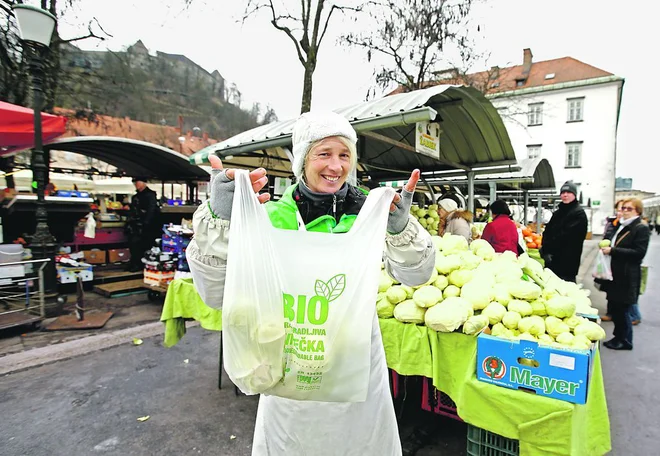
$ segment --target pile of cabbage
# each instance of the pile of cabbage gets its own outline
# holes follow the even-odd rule
[[[411,206],[410,212],[428,232],[432,235],[438,235],[438,229],[439,223],[438,204],[429,205],[427,209],[421,208],[415,205]]]
[[[551,271],[524,253],[518,259],[513,252],[497,254],[486,240],[476,239],[469,245],[464,237],[447,234],[442,237],[432,236],[437,251],[435,269],[429,281],[417,288],[399,284],[382,269],[377,300],[377,310],[379,318],[394,318],[405,323],[424,324],[435,331],[444,332],[460,331],[471,336],[489,328],[491,335],[508,339],[525,339],[556,347],[580,349],[590,349],[592,342],[605,338],[605,332],[598,324],[579,315],[597,315],[599,311],[591,306],[589,291],[574,283],[561,280]]]

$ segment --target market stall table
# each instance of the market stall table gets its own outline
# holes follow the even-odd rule
[[[579,456],[603,455],[611,449],[609,420],[599,354],[596,356],[586,405],[580,405],[509,389],[476,380],[477,338],[459,333],[438,333],[424,326],[403,323],[393,319],[379,319],[388,367],[405,376],[421,376],[433,379],[434,386],[451,397],[456,404],[458,415],[467,423],[510,439],[519,440],[520,456],[564,455]],[[185,319],[197,319],[205,329],[221,330],[221,311],[206,306],[197,293],[191,279],[173,281],[169,287],[161,319],[165,324],[165,346],[173,346],[185,335]]]

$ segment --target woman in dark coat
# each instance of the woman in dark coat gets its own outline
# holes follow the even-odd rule
[[[641,282],[641,263],[647,252],[650,236],[649,227],[641,221],[644,206],[639,199],[628,199],[623,201],[622,208],[623,219],[612,239],[611,247],[602,248],[603,253],[611,256],[611,265],[613,281],[606,283],[608,306],[614,325],[614,338],[604,343],[607,348],[618,350],[632,350],[633,334],[629,308],[638,301]]]

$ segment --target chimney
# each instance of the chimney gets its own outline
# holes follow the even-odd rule
[[[528,75],[531,69],[532,65],[533,53],[532,55],[531,49],[527,48],[523,50],[523,73],[524,75]]]
[[[490,70],[490,74],[489,75],[491,80],[495,80],[495,79],[499,78],[499,66],[492,66]]]

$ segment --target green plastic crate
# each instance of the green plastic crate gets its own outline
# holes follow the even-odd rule
[[[509,439],[483,429],[468,424],[467,435],[467,454],[470,456],[519,456],[519,444],[517,440]]]

